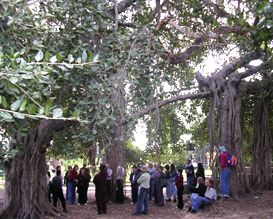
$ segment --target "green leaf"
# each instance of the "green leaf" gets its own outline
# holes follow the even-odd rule
[[[83,51],[82,56],[82,60],[84,63],[87,59],[87,55],[86,51]]]
[[[29,114],[34,114],[36,111],[36,105],[32,104],[30,104],[29,103],[28,108],[27,110]]]
[[[17,100],[12,104],[11,105],[11,110],[14,111],[15,111],[19,108],[21,101],[19,98],[18,100]]]
[[[50,109],[52,105],[52,100],[47,100],[45,106],[44,107],[44,111],[46,115],[49,115]]]
[[[20,104],[19,110],[21,111],[25,111],[25,107],[27,103],[27,99],[23,99],[23,100]]]
[[[60,54],[57,54],[56,57],[58,62],[61,62],[62,60],[62,58]]]
[[[75,109],[72,115],[75,119],[76,118],[78,117],[78,113]]]
[[[2,105],[4,106],[5,109],[8,105],[8,104],[6,99],[3,95],[1,98]]]
[[[38,62],[42,60],[44,55],[42,51],[40,50],[39,50],[35,57],[35,60]]]
[[[22,119],[26,118],[25,117],[24,114],[17,112],[13,114],[15,118]]]
[[[89,56],[88,58],[91,63],[93,60],[93,53],[91,52],[90,51]]]
[[[46,51],[45,54],[45,61],[47,61],[47,63],[50,59],[50,55],[49,51]]]
[[[241,25],[243,25],[244,21],[243,13],[241,13],[239,18],[238,19],[238,23]]]
[[[2,102],[2,98],[0,94],[0,105]]]
[[[10,113],[4,112],[0,112],[0,116],[4,118],[5,119],[12,119],[12,115]]]
[[[57,108],[53,110],[53,118],[57,118],[62,117],[63,112],[61,108]]]

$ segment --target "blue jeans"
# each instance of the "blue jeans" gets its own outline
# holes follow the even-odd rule
[[[191,196],[192,208],[194,210],[197,212],[202,204],[209,205],[210,203],[210,202],[207,198],[201,197],[197,194],[195,193],[194,192]]]
[[[191,188],[193,183],[193,177],[187,177],[187,182],[188,190],[188,194],[189,194],[193,193],[191,192]]]
[[[68,204],[72,204],[75,203],[75,189],[76,185],[75,187],[75,182],[68,182],[67,187],[68,185]]]
[[[154,198],[155,194],[155,182],[153,177],[151,180],[150,178],[150,182],[149,197],[150,201],[151,200],[153,195]]]
[[[229,168],[225,168],[221,170],[220,175],[221,190],[221,194],[224,195],[228,195],[229,197],[229,182],[231,171],[231,169]]]
[[[141,213],[148,214],[148,201],[149,193],[149,189],[143,188],[141,188],[139,194],[137,202],[137,205],[135,214],[138,215],[143,214]],[[144,206],[143,212],[142,210],[143,204]]]

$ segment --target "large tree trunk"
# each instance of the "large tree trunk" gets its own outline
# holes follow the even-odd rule
[[[251,180],[251,184],[254,189],[269,189],[272,182],[271,173],[271,162],[270,157],[271,153],[270,149],[272,144],[272,139],[271,134],[269,129],[268,118],[268,111],[266,102],[263,100],[257,104],[256,104],[254,112],[253,134],[252,147],[252,157]]]
[[[111,138],[111,143],[110,147],[106,149],[106,156],[108,163],[109,161],[110,166],[113,171],[112,178],[112,194],[115,195],[116,187],[117,189],[116,180],[116,169],[118,165],[118,161],[124,168],[125,145],[124,127],[122,123],[124,120],[123,116],[124,104],[124,93],[122,85],[120,84],[112,95],[112,100],[114,104],[116,107],[116,112],[118,116],[118,119],[116,123],[113,127],[114,132]]]
[[[222,100],[222,104],[220,114],[220,127],[221,133],[220,144],[225,146],[230,154],[234,154],[238,161],[236,167],[233,167],[230,182],[231,180],[230,187],[231,193],[236,199],[240,195],[244,194],[247,192],[251,191],[247,174],[245,168],[243,157],[242,141],[241,124],[241,94],[239,91],[239,84],[228,83],[228,84],[224,89],[224,94]]]
[[[47,194],[46,175],[47,172],[45,155],[46,149],[50,144],[54,131],[59,131],[65,127],[65,122],[57,120],[42,120],[37,124],[36,128],[32,129],[26,137],[21,137],[18,132],[15,136],[17,143],[10,143],[10,149],[20,149],[23,151],[16,154],[14,158],[4,162],[6,179],[5,186],[5,195],[3,201],[3,206],[0,211],[0,218],[25,218],[30,219],[44,218],[48,215],[50,216],[61,217],[61,214],[49,203]]]

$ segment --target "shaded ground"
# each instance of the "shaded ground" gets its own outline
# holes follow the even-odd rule
[[[185,194],[184,199],[185,206],[183,210],[178,210],[176,206],[177,203],[169,202],[165,202],[165,206],[161,207],[157,207],[151,202],[149,202],[149,215],[134,216],[130,215],[135,211],[136,206],[130,204],[130,199],[126,199],[124,205],[112,204],[107,205],[107,214],[97,215],[96,205],[94,201],[94,194],[93,190],[89,190],[89,202],[92,201],[86,206],[70,205],[66,206],[69,213],[67,213],[67,218],[72,219],[82,219],[99,218],[97,219],[111,218],[115,219],[146,218],[166,219],[177,218],[233,218],[250,218],[248,219],[257,218],[273,218],[273,191],[265,191],[261,192],[255,196],[250,196],[249,198],[236,202],[231,199],[229,200],[218,200],[214,208],[208,208],[199,211],[195,214],[187,213],[187,210],[190,204],[189,199]],[[3,198],[3,190],[0,190],[0,197]],[[57,208],[61,209],[60,204]],[[66,190],[64,187],[64,191]]]

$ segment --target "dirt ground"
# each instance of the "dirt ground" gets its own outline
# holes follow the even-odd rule
[[[251,219],[258,218],[266,219],[273,218],[273,191],[264,191],[236,202],[232,199],[226,200],[219,200],[214,204],[214,208],[201,209],[195,214],[188,213],[187,210],[190,204],[190,198],[185,195],[183,197],[185,205],[183,211],[176,208],[177,203],[169,202],[165,202],[164,207],[156,207],[151,200],[149,203],[149,211],[148,215],[132,216],[131,214],[135,212],[136,206],[130,204],[130,198],[126,199],[124,204],[107,204],[107,214],[97,215],[95,200],[93,191],[88,192],[89,202],[87,206],[67,205],[67,210],[70,212],[66,213],[68,219],[88,219],[95,218],[102,219],[106,218],[121,219],[142,218],[145,219],[152,218],[161,219],[196,218],[232,218],[236,219],[247,218]],[[0,190],[0,197],[3,198],[3,190]],[[57,207],[61,210],[60,203]]]

